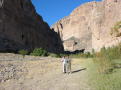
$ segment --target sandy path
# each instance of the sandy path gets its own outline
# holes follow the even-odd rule
[[[0,90],[92,90],[90,86],[88,84],[88,69],[84,69],[86,68],[84,64],[85,63],[84,60],[77,59],[73,59],[72,65],[72,69],[73,73],[71,74],[63,74],[61,69],[62,69],[61,63],[59,59],[49,59],[51,60],[46,60],[28,61],[17,61],[1,62],[1,64],[5,64],[7,63],[15,65],[19,63],[25,70],[25,71],[24,75],[20,76],[20,78],[16,79],[10,79],[4,82],[1,82],[0,85]],[[19,66],[18,64],[17,66]]]

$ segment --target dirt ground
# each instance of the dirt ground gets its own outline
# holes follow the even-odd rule
[[[91,88],[88,84],[88,68],[84,66],[85,60],[81,59],[72,59],[72,74],[63,74],[62,71],[62,61],[61,63],[60,59],[52,58],[45,58],[47,59],[39,60],[35,60],[17,61],[18,60],[12,61],[0,61],[0,90],[92,90]]]

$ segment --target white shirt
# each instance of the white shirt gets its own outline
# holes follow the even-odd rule
[[[66,58],[62,58],[61,62],[62,61],[65,65],[67,63],[67,59]]]

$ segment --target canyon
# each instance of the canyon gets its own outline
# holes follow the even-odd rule
[[[53,25],[50,27],[60,35],[61,39],[63,42],[63,44],[65,51],[72,51],[81,50],[85,49],[85,52],[91,52],[93,48],[95,51],[99,51],[102,47],[111,47],[116,45],[120,43],[121,39],[121,37],[119,36],[111,35],[111,30],[114,26],[115,28],[116,23],[121,21],[121,10],[120,12],[121,6],[121,0],[104,0],[102,1],[97,2],[95,1],[86,3],[78,7],[75,10],[74,9],[70,15],[65,17],[57,22]],[[119,32],[121,31],[120,29]]]
[[[42,48],[50,52],[54,52],[55,53],[59,52],[63,52],[63,46],[62,46],[60,38],[57,33],[50,29],[49,25],[44,21],[43,22],[43,18],[37,14],[35,8],[32,3],[31,0],[2,0],[2,3],[0,9],[0,51],[3,52],[16,52],[23,49],[30,51],[31,51],[36,48]]]

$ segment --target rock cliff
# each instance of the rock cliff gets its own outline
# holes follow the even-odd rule
[[[61,40],[57,33],[50,29],[47,23],[43,21],[42,17],[37,14],[34,7],[31,2],[31,0],[0,0],[3,1],[0,5],[0,51],[16,51],[21,49],[25,49],[32,50],[35,48],[43,48],[51,52],[58,52],[63,51],[63,47],[61,43]]]
[[[120,36],[117,37],[113,35],[111,35],[111,31],[112,27],[115,27],[116,23],[121,21],[121,0],[104,0],[100,2],[95,2],[95,1],[84,4],[78,7],[68,16],[60,20],[51,27],[52,28],[59,34],[60,34],[61,38],[63,41],[64,49],[68,51],[72,51],[84,49],[87,51],[91,51],[92,49],[96,49],[94,50],[98,51],[103,47],[110,47],[114,45],[117,45],[121,40]]]

